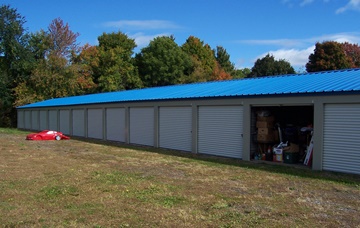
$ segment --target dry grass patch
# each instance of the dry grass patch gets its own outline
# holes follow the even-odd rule
[[[255,227],[259,226],[274,227],[356,227],[360,222],[360,176],[321,172],[315,172],[307,169],[265,164],[257,164],[241,161],[208,157],[170,151],[145,148],[138,148],[96,141],[82,141],[73,139],[68,141],[25,141],[26,132],[4,129],[0,129],[0,215],[0,224],[6,227],[108,227],[112,226],[121,227]]]

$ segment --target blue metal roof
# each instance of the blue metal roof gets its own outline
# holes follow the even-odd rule
[[[273,95],[308,94],[317,93],[348,92],[360,92],[360,69],[354,69],[331,71],[301,74],[287,75],[223,81],[209,82],[159,87],[122,91],[68,97],[51,99],[39,102],[18,107],[19,108],[30,108],[77,105],[104,103],[160,100],[183,99],[188,99],[218,97],[237,97],[250,96]]]

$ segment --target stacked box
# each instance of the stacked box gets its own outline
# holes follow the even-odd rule
[[[263,143],[273,142],[275,138],[274,129],[273,130],[274,124],[274,117],[272,116],[258,116],[257,119],[256,126],[258,130],[257,139],[258,142]]]

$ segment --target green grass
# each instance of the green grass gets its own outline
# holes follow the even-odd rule
[[[60,141],[25,141],[24,136],[25,132],[0,128],[0,215],[0,223],[5,227],[231,227],[355,227],[360,223],[359,215],[360,201],[360,177],[356,175],[314,171],[303,167],[249,162],[153,148],[138,147],[95,140],[81,140],[75,139]]]

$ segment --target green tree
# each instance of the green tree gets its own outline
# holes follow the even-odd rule
[[[221,46],[217,46],[215,51],[214,51],[216,55],[216,59],[222,69],[227,73],[233,76],[235,72],[235,68],[234,64],[230,61],[230,56],[227,52],[226,49]]]
[[[21,81],[14,90],[16,94],[16,105],[22,105],[46,99],[68,96],[83,94],[85,88],[93,85],[92,78],[88,78],[84,79],[82,66],[72,62],[79,52],[79,48],[75,41],[79,34],[71,32],[68,24],[64,24],[60,17],[52,21],[48,28],[48,31],[41,31],[32,35],[30,40],[31,48],[34,52],[35,60],[35,67],[32,69],[30,77],[26,80]]]
[[[291,65],[290,63],[285,60],[281,59],[282,60],[275,60],[275,59],[272,55],[268,54],[266,56],[262,58],[257,60],[252,68],[250,73],[247,77],[255,77],[270,76],[277,75],[290,74],[294,74],[296,73],[294,69]]]
[[[214,75],[217,65],[217,63],[214,52],[208,44],[204,44],[200,39],[193,36],[190,36],[182,46],[182,50],[190,56],[192,61],[192,69],[190,74],[183,80],[185,83],[203,81],[209,81],[217,77]]]
[[[343,45],[337,42],[333,41],[327,41],[319,44],[319,42],[316,43],[314,53],[310,54],[308,63],[306,64],[306,68],[307,72],[313,72],[333,70],[344,69],[352,67],[351,59],[349,59],[344,49]]]
[[[26,77],[31,66],[30,63],[31,52],[27,49],[28,35],[24,28],[25,18],[18,13],[17,10],[12,8],[8,5],[2,5],[0,8],[0,126],[15,126],[16,116],[16,111],[13,105],[15,100],[13,90],[16,87],[19,80]]]
[[[245,78],[249,76],[251,72],[251,69],[247,68],[242,68],[244,69],[236,69],[234,74],[233,77],[235,79],[240,79]]]
[[[94,70],[95,74],[95,83],[98,83],[98,87],[100,92],[109,91],[113,91],[124,90],[142,87],[142,81],[138,75],[136,67],[134,65],[134,61],[132,57],[133,53],[133,49],[137,46],[134,40],[129,38],[127,35],[120,32],[115,33],[109,33],[111,34],[104,33],[98,38],[99,42],[98,52],[99,50],[99,63],[98,68]]]
[[[161,86],[177,84],[181,83],[183,79],[187,76],[186,74],[189,70],[191,62],[189,57],[175,42],[174,38],[171,36],[161,36],[163,37],[158,37],[151,41],[148,46],[142,49],[140,53],[136,55],[136,64],[139,70],[139,74],[145,86],[148,87]]]

